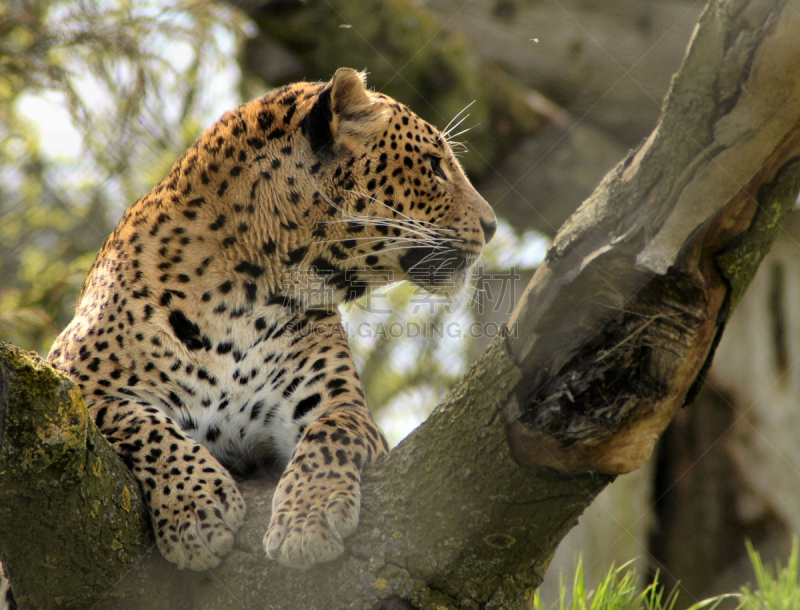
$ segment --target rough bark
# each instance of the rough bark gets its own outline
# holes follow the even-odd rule
[[[557,545],[591,501],[615,475],[637,468],[649,455],[656,439],[691,391],[731,311],[794,205],[800,178],[800,1],[741,0],[727,3],[713,2],[704,14],[680,73],[675,78],[658,127],[640,149],[618,165],[558,234],[547,260],[537,272],[509,324],[509,334],[495,341],[430,418],[366,477],[361,526],[342,559],[303,574],[266,562],[260,542],[269,512],[271,484],[251,480],[243,485],[250,513],[233,552],[220,568],[204,574],[179,573],[152,551],[106,595],[98,608],[291,608],[390,607],[391,600],[404,600],[414,608],[525,608]],[[36,567],[9,559],[12,578],[37,583]],[[95,541],[99,549],[108,548],[102,536]],[[7,534],[26,540],[27,533],[18,531]],[[74,569],[62,561],[64,574]]]
[[[21,608],[73,607],[82,605],[99,591],[108,590],[148,547],[150,535],[150,526],[137,481],[93,424],[77,386],[38,357],[0,342],[0,553],[14,585],[14,592]]]

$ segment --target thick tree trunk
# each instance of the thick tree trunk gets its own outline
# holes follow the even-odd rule
[[[556,546],[608,481],[643,464],[662,430],[687,398],[727,319],[795,203],[800,176],[800,1],[741,0],[727,3],[713,2],[704,14],[681,71],[674,80],[658,127],[640,149],[618,165],[558,234],[545,264],[537,271],[509,324],[507,335],[497,339],[429,419],[366,477],[361,525],[343,558],[303,574],[269,563],[262,554],[261,538],[269,516],[271,484],[259,480],[242,484],[250,513],[234,550],[220,568],[203,574],[177,572],[153,551],[111,590],[97,590],[101,608],[281,608],[402,607],[400,599],[417,608],[528,608],[530,593],[537,587]],[[39,565],[11,555],[6,561],[20,591],[46,587]],[[2,530],[0,550],[29,541],[30,532]],[[110,555],[111,537],[100,531],[92,541],[99,555]],[[9,471],[5,446],[15,441],[7,427],[0,451],[0,475]],[[52,568],[67,576],[75,571],[66,552]],[[53,539],[76,528],[52,517]],[[86,524],[96,522],[90,508],[106,494],[86,499]],[[49,608],[64,606],[60,592],[51,588]],[[0,510],[26,508],[8,504],[4,493]]]

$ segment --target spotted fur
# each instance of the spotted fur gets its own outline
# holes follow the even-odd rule
[[[302,568],[338,557],[358,523],[362,471],[387,451],[386,441],[370,415],[336,306],[381,285],[407,278],[434,292],[461,282],[496,227],[493,211],[468,182],[442,134],[393,99],[365,89],[362,75],[340,68],[329,83],[299,83],[278,89],[229,113],[204,132],[161,183],[129,209],[101,249],[79,298],[75,318],[57,339],[48,358],[80,384],[96,423],[142,484],[161,552],[180,567],[211,568],[230,550],[246,509],[230,473],[246,473],[269,463],[286,465],[273,500],[273,512],[264,541],[267,555],[286,565]]]

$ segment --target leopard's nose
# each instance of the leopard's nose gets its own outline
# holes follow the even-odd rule
[[[496,233],[497,226],[497,222],[494,218],[488,219],[480,218],[479,222],[484,234],[485,243],[488,243]]]

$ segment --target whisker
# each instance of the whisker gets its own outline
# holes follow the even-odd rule
[[[425,224],[430,225],[438,231],[449,231],[456,232],[455,230],[448,227],[440,227],[431,222],[419,219],[414,219],[379,200],[374,196],[353,190],[347,191],[358,196],[366,197],[371,200],[382,205],[394,213],[399,215],[405,218],[412,223],[417,224]]]
[[[442,131],[442,135],[446,139],[449,132],[454,121],[456,121],[460,115],[461,115],[473,105],[475,104],[475,100],[474,100],[468,104],[454,116]]]
[[[419,232],[425,229],[422,227],[416,227],[410,228],[404,225],[398,223],[402,222],[399,221],[382,217],[365,217],[349,213],[332,201],[326,195],[322,194],[323,198],[336,210],[342,213],[345,217],[354,221],[360,221],[362,222],[367,219],[372,220],[372,224],[377,226],[379,223],[378,221],[386,226],[394,227],[399,229],[412,231],[415,230]],[[337,221],[326,221],[325,224],[330,224]],[[370,196],[361,194],[360,196]],[[393,222],[399,224],[392,225]]]
[[[482,123],[478,123],[465,129],[451,136],[454,138],[460,136],[468,132],[481,124]],[[448,138],[448,142],[449,144],[449,140]]]
[[[352,225],[371,226],[383,226],[407,232],[417,236],[417,238],[423,241],[434,241],[438,239],[454,239],[447,236],[438,235],[430,232],[426,233],[420,228],[411,227],[393,222],[391,220],[380,217],[353,217],[353,218],[325,221],[326,225],[347,223]],[[398,238],[399,236],[391,237],[387,235],[384,239]]]
[[[432,252],[424,257],[419,261],[410,267],[410,269],[412,269],[418,265],[419,265],[425,262],[429,259],[441,253],[437,252]]]
[[[460,127],[470,116],[470,114],[468,114],[463,117],[456,123],[444,134],[445,140],[449,141],[452,136],[452,132],[456,129]]]
[[[378,252],[383,253],[397,251],[406,251],[408,250],[425,248],[426,249],[431,248],[431,246],[412,246],[408,247],[401,246],[401,247],[387,248]],[[365,257],[375,254],[373,253],[367,253],[358,255],[348,258],[347,260],[354,260]],[[442,246],[438,248],[434,247],[439,250],[446,249]],[[436,252],[432,254],[437,254],[440,252]],[[428,255],[426,258],[430,257],[432,255]]]
[[[393,219],[377,216],[350,216],[347,218],[328,221],[323,221],[323,224],[336,224],[347,223],[377,226],[384,226],[414,233],[422,237],[437,238],[448,237],[446,233],[456,234],[457,230],[445,227],[436,230],[426,227],[417,226],[416,223],[400,219]]]

